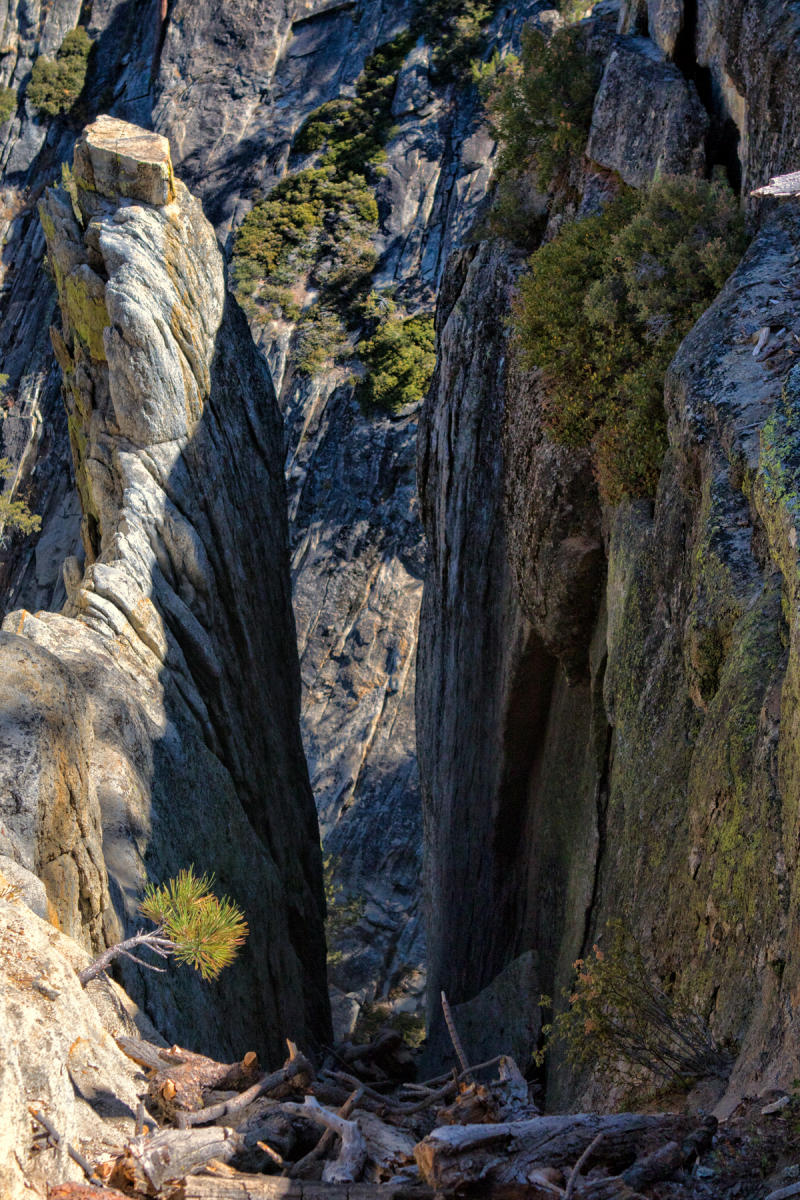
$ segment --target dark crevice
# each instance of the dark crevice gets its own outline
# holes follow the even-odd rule
[[[710,68],[697,63],[696,50],[698,19],[698,0],[684,0],[683,24],[677,38],[673,57],[675,64],[687,80],[693,82],[700,100],[709,116],[709,131],[706,138],[706,156],[707,174],[711,175],[717,166],[724,169],[728,182],[735,194],[741,194],[742,170],[739,154],[739,131],[734,121],[724,109],[720,96],[715,88]]]
[[[601,869],[605,855],[607,824],[607,813],[610,790],[610,780],[613,757],[612,743],[613,739],[613,727],[609,726],[606,733],[606,741],[601,774],[598,784],[596,802],[598,844],[595,858],[591,897],[586,909],[580,958],[586,956],[595,937],[594,927],[596,919],[600,888]]]

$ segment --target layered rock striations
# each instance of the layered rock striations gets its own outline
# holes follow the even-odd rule
[[[452,260],[438,305],[438,372],[421,420],[420,483],[432,561],[422,607],[417,709],[426,836],[432,1053],[444,1045],[436,998],[443,987],[464,1018],[469,1056],[495,1052],[498,997],[521,1014],[501,1036],[534,1046],[538,1029],[531,1013],[541,992],[557,997],[571,982],[573,961],[601,938],[609,918],[622,917],[664,978],[688,996],[721,1042],[736,1048],[730,1096],[791,1082],[800,1056],[795,1008],[796,637],[797,402],[791,338],[798,329],[798,211],[794,203],[753,213],[754,242],[720,296],[683,342],[664,384],[670,444],[655,500],[601,506],[586,457],[551,444],[542,430],[540,383],[513,367],[502,325],[519,259],[510,249],[489,242]],[[792,7],[776,4],[769,24],[761,6],[681,5],[627,6],[599,91],[589,141],[589,178],[599,164],[641,185],[657,170],[653,149],[663,145],[690,170],[716,163],[753,186],[778,166],[795,166],[790,75],[774,56],[797,62]],[[707,106],[708,137],[695,119],[674,125],[675,108],[667,104],[647,115],[661,125],[645,147],[625,114],[640,112],[642,64],[650,61],[653,95],[668,82],[676,97],[688,79],[686,115],[695,114],[698,94]],[[548,1078],[551,1102],[574,1100],[576,1083],[555,1058]],[[628,55],[638,64],[628,77],[620,68]],[[734,116],[740,139],[722,133]]]
[[[5,618],[1,658],[11,666],[37,656],[40,678],[52,697],[46,710],[34,694],[35,722],[22,703],[4,715],[8,739],[30,746],[46,713],[54,746],[70,737],[78,753],[57,757],[61,785],[95,838],[76,838],[71,871],[42,873],[56,911],[85,940],[110,940],[137,923],[137,900],[146,879],[164,880],[189,863],[210,872],[246,912],[251,931],[240,961],[210,988],[185,969],[157,977],[126,970],[125,983],[168,1037],[221,1052],[251,1044],[276,1057],[287,1035],[309,1044],[327,1035],[321,874],[316,822],[297,722],[299,687],[289,586],[281,423],[268,373],[251,340],[244,317],[226,292],[222,256],[200,206],[173,174],[167,140],[111,118],[99,118],[79,141],[67,186],[47,192],[40,209],[62,317],[52,336],[61,371],[81,510],[84,562],[66,560],[67,603],[62,613],[16,611]],[[35,860],[52,856],[50,839],[36,830],[35,813],[50,807],[45,770],[25,776],[19,803],[32,814],[22,830],[10,825],[9,856]],[[99,873],[99,881],[84,882],[86,856]],[[112,907],[103,909],[106,870]]]

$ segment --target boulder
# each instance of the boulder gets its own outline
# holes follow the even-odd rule
[[[633,37],[621,40],[609,57],[595,102],[587,149],[587,156],[601,166],[616,171],[627,184],[636,187],[646,186],[658,174],[703,174],[705,167],[705,139],[708,128],[708,118],[693,83],[686,80],[676,66],[666,61],[653,43],[642,37]]]

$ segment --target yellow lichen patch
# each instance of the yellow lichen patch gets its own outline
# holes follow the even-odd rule
[[[63,300],[73,329],[87,347],[92,358],[96,361],[105,362],[106,358],[102,332],[110,323],[102,289],[102,282],[97,278],[98,287],[89,276],[88,272],[75,271],[64,279]]]

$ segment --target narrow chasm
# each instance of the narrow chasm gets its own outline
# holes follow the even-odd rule
[[[712,173],[715,167],[724,169],[727,180],[735,194],[740,195],[742,184],[742,166],[739,150],[741,133],[733,116],[727,109],[719,83],[715,81],[711,66],[707,63],[702,66],[697,57],[698,17],[698,0],[684,0],[682,24],[675,43],[674,61],[686,79],[694,83],[698,95],[709,117],[709,127],[706,140],[706,154],[707,170]]]
[[[5,1200],[233,1200],[233,1196],[382,1200],[545,1200],[790,1200],[797,1187],[800,777],[800,610],[797,515],[800,510],[800,182],[800,18],[793,0],[522,0],[303,0],[50,0],[6,13],[0,64],[0,579],[4,614],[0,631],[0,1196]]]

